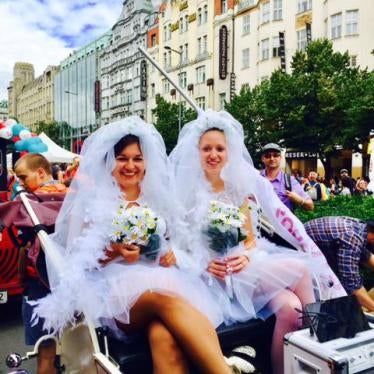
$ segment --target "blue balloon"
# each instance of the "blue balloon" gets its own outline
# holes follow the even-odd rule
[[[27,128],[21,124],[18,123],[16,124],[12,127],[12,132],[13,136],[19,136],[19,134],[22,130],[26,130]]]
[[[48,150],[48,146],[42,142],[38,144],[31,144],[28,148],[27,150],[31,153],[42,153],[47,151]]]
[[[27,150],[26,149],[26,140],[20,140],[18,141],[14,144],[15,150],[19,152]]]

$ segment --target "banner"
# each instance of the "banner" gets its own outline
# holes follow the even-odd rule
[[[285,51],[285,33],[283,32],[279,32],[279,55],[281,63],[281,71],[285,73],[286,72],[286,68]]]
[[[219,33],[219,75],[220,79],[225,79],[227,76],[227,60],[228,38],[228,31],[226,26],[225,25],[220,28]]]
[[[374,192],[374,138],[371,138],[369,143],[368,146],[368,152],[366,153],[370,154],[369,169],[368,177],[369,175],[370,182],[368,186],[368,190]]]

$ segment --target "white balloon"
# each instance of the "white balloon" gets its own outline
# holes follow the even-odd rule
[[[25,129],[26,130],[21,130],[19,134],[20,139],[27,139],[32,137],[32,135],[30,131]]]
[[[17,123],[17,121],[11,118],[9,118],[5,121],[5,125],[11,127]]]
[[[10,139],[12,136],[12,131],[9,127],[5,127],[5,128],[0,129],[0,138]]]

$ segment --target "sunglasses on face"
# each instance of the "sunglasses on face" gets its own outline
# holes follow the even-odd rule
[[[270,159],[271,157],[276,158],[280,157],[280,153],[266,153],[265,155],[264,153],[264,157],[267,159]]]

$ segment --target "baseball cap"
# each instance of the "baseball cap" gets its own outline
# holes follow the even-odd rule
[[[263,154],[269,151],[275,151],[280,153],[282,149],[281,148],[280,146],[274,143],[268,143],[262,148],[261,153]]]
[[[348,175],[348,170],[346,169],[341,169],[340,172],[340,174],[345,173],[347,173]]]

